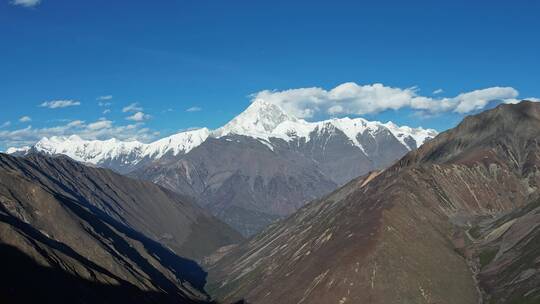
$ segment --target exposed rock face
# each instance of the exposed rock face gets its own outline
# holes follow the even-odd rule
[[[280,217],[290,214],[303,205],[306,199],[314,199],[329,192],[336,187],[336,183],[328,179],[317,167],[316,163],[286,149],[270,149],[265,145],[254,139],[243,136],[229,136],[222,139],[210,139],[180,160],[162,161],[133,174],[139,178],[151,180],[170,189],[197,197],[201,205],[212,211],[215,215],[245,234],[253,234]]]
[[[539,173],[540,104],[524,102],[517,105],[502,105],[492,110],[465,119],[459,126],[436,137],[386,170],[374,172],[356,179],[322,199],[312,202],[287,219],[271,226],[242,245],[232,249],[210,267],[210,292],[223,300],[245,299],[252,303],[478,303],[480,297],[491,297],[495,303],[504,303],[526,290],[531,291],[521,298],[534,303],[538,300],[538,280],[539,252],[536,243],[539,222],[529,202],[538,196]],[[483,268],[477,277],[474,272],[477,256],[490,248],[497,248],[496,257]],[[466,232],[480,221],[480,233],[485,239],[481,244]],[[480,220],[496,218],[513,211],[518,212],[487,225]],[[501,238],[489,239],[488,235],[500,234],[502,229],[508,229]],[[515,218],[514,224],[507,224]]]
[[[65,295],[87,294],[102,291],[89,298],[81,297],[77,301],[111,301],[126,294],[138,295],[142,297],[140,302],[153,302],[164,301],[187,303],[203,302],[208,299],[203,290],[207,275],[194,260],[220,247],[241,240],[239,234],[195,205],[174,193],[151,183],[133,180],[104,169],[90,168],[64,157],[53,158],[36,155],[20,158],[0,154],[0,240],[3,254],[29,256],[19,260],[21,269],[28,269],[30,259],[39,265],[40,275],[48,275],[75,288]],[[24,288],[13,285],[5,295],[16,297],[13,293],[23,292]],[[20,273],[12,282],[21,282],[28,273]],[[46,282],[43,286],[54,286],[54,282]],[[14,261],[2,259],[2,263],[10,263]],[[45,296],[55,296],[43,290]],[[51,267],[50,272],[42,267]]]
[[[334,190],[354,178],[373,170],[387,167],[405,154],[436,135],[436,131],[418,128],[400,127],[392,123],[371,122],[361,118],[344,118],[315,122],[308,122],[289,115],[276,105],[262,101],[255,101],[245,111],[217,130],[200,129],[184,132],[147,144],[136,142],[123,142],[112,139],[105,141],[87,141],[75,136],[64,138],[45,138],[32,147],[25,149],[11,149],[7,151],[21,156],[30,151],[53,155],[62,154],[79,161],[102,167],[109,168],[136,178],[152,181],[179,193],[192,196],[215,215],[245,235],[252,235],[276,220],[292,213],[306,202]]]
[[[533,200],[527,205],[501,218],[489,219],[481,222],[470,231],[474,240],[472,252],[478,263],[478,277],[483,294],[486,303],[539,303],[540,297],[540,200]]]

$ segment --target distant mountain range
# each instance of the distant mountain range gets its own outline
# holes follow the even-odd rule
[[[515,105],[500,105],[494,109],[466,118],[455,128],[441,134],[418,149],[409,153],[387,169],[375,171],[353,180],[334,192],[308,204],[286,219],[272,225],[240,246],[223,250],[208,259],[210,277],[209,292],[226,303],[241,299],[256,304],[277,303],[449,303],[462,304],[485,303],[540,303],[540,104],[525,101]]]
[[[65,155],[83,163],[106,168],[141,179],[152,181],[179,193],[193,197],[201,205],[245,235],[252,235],[277,219],[290,214],[307,202],[331,191],[355,177],[386,167],[409,151],[413,150],[438,134],[434,130],[418,128],[400,127],[390,122],[386,123],[374,122],[359,118],[352,119],[348,118],[333,119],[317,122],[308,122],[288,114],[276,105],[259,100],[252,103],[247,109],[224,126],[213,131],[205,128],[183,132],[146,144],[134,141],[124,142],[113,139],[103,141],[82,139],[76,136],[44,138],[31,147],[11,148],[6,152],[17,156],[35,152],[51,155]]]

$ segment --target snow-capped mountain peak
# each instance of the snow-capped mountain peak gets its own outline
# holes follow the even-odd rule
[[[282,139],[288,142],[295,139],[304,138],[307,143],[310,139],[310,134],[315,131],[321,133],[329,130],[329,128],[334,128],[344,133],[352,144],[365,151],[363,146],[358,140],[358,135],[368,131],[372,135],[385,129],[394,135],[409,151],[421,145],[428,139],[433,137],[438,133],[434,130],[419,128],[412,128],[404,126],[398,126],[391,122],[385,123],[375,121],[371,121],[361,118],[334,118],[327,120],[316,122],[310,122],[297,118],[281,109],[278,105],[260,99],[255,101],[243,112],[237,116],[224,126],[212,132],[212,136],[219,138],[220,137],[232,134],[248,136],[258,139],[268,146],[271,138],[275,138]]]
[[[425,129],[420,127],[418,128],[412,128],[408,126],[399,126],[390,121],[384,124],[383,124],[398,140],[411,149],[410,145],[407,141],[408,137],[412,138],[416,143],[417,148],[426,141],[430,139],[435,137],[438,133],[435,129]]]
[[[33,148],[37,151],[53,155],[60,154],[66,155],[78,161],[94,164],[98,164],[104,159],[113,159],[128,153],[130,154],[136,151],[140,154],[144,144],[137,141],[120,141],[114,138],[107,140],[85,140],[76,135],[72,135],[68,137],[54,136],[49,138],[45,137],[36,143]]]
[[[8,149],[6,153],[19,154],[24,154],[31,150],[52,155],[59,154],[67,155],[75,160],[100,166],[107,166],[122,172],[129,170],[146,162],[160,159],[167,155],[174,156],[186,154],[206,141],[208,137],[219,138],[229,135],[239,135],[255,138],[274,151],[274,140],[283,140],[289,143],[293,141],[309,143],[314,138],[334,136],[339,133],[345,135],[345,143],[358,147],[364,154],[368,155],[369,146],[376,137],[390,134],[402,145],[408,150],[413,150],[437,134],[436,130],[399,126],[391,122],[383,123],[376,121],[371,121],[361,118],[336,118],[315,122],[310,122],[297,118],[281,109],[278,105],[262,100],[257,100],[250,104],[248,108],[222,127],[214,131],[204,128],[182,132],[169,136],[147,144],[136,141],[123,141],[113,138],[106,140],[86,140],[76,135],[64,137],[60,136],[44,137],[32,147],[12,148]]]
[[[21,153],[24,154],[28,152],[31,148],[30,146],[24,146],[20,147],[10,147],[6,150],[6,154],[17,154]]]
[[[214,132],[214,136],[217,137],[225,136],[231,134],[244,135],[259,138],[267,139],[277,126],[284,122],[296,122],[298,119],[282,110],[278,105],[259,99],[252,102],[246,110],[234,118],[228,123]]]
[[[209,137],[211,132],[207,127],[193,130],[181,132],[161,139],[146,145],[145,151],[144,155],[153,158],[160,158],[169,153],[175,156],[181,153],[187,153],[204,142]]]
[[[210,130],[206,128],[199,129],[182,132],[163,138],[151,143],[147,144],[136,141],[121,141],[115,138],[104,140],[85,140],[76,135],[66,136],[54,136],[49,138],[45,137],[36,143],[33,147],[9,148],[6,152],[9,154],[24,154],[31,150],[51,155],[56,155],[61,154],[66,155],[75,160],[96,165],[101,165],[105,163],[116,162],[115,169],[121,171],[123,166],[129,167],[134,166],[146,159],[158,159],[168,154],[175,156],[187,153],[204,142],[210,134]]]

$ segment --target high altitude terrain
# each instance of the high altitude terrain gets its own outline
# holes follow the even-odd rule
[[[526,101],[516,105],[502,105],[478,115],[468,117],[455,128],[441,134],[387,169],[370,173],[356,179],[321,199],[310,203],[285,220],[274,224],[242,245],[219,253],[209,260],[211,277],[209,288],[212,294],[226,301],[244,298],[250,303],[467,303],[517,303],[540,303],[540,220],[539,213],[540,151],[540,104]]]
[[[410,152],[386,169],[372,171],[343,185],[337,190],[302,207],[292,215],[246,241],[236,232],[184,196],[151,183],[122,176],[107,169],[89,167],[64,156],[46,156],[33,150],[23,158],[0,154],[0,250],[3,282],[0,286],[0,302],[8,302],[183,303],[208,303],[213,297],[223,303],[317,303],[538,303],[540,298],[540,104],[525,101],[515,105],[502,105],[480,114],[468,117],[454,129],[442,133],[419,148]],[[269,138],[263,145],[270,151],[279,151],[280,139]],[[221,137],[207,139],[192,151],[211,144],[218,145]],[[248,137],[236,134],[224,137],[224,141],[234,143]]]
[[[185,198],[152,183],[134,180],[105,169],[87,167],[64,156],[53,158],[35,154],[22,158],[0,154],[0,250],[3,282],[0,287],[1,302],[93,302],[148,302],[201,303],[209,299],[203,290],[206,280],[206,272],[194,261],[222,246],[238,242],[242,239],[239,234]]]
[[[53,155],[64,154],[78,161],[112,169],[137,178],[152,181],[176,192],[194,197],[198,203],[245,235],[251,235],[277,219],[289,215],[308,201],[330,192],[354,178],[373,170],[387,167],[402,156],[436,135],[436,131],[397,126],[392,123],[371,122],[360,118],[354,119],[345,118],[314,122],[308,122],[289,115],[276,105],[259,100],[252,103],[247,109],[224,126],[216,130],[200,129],[181,133],[147,144],[136,142],[123,142],[113,139],[105,141],[85,141],[76,136],[45,138],[30,148],[22,149],[8,149],[9,153],[20,155],[32,151]]]

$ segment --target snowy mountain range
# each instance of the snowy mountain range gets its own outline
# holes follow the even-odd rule
[[[337,118],[315,122],[308,122],[290,115],[274,104],[258,100],[254,102],[243,112],[221,128],[210,130],[205,128],[183,132],[149,143],[143,143],[135,141],[125,142],[114,139],[104,140],[84,140],[77,136],[44,138],[31,147],[21,148],[10,148],[7,152],[16,155],[24,155],[32,151],[49,155],[66,155],[73,159],[90,165],[108,168],[135,178],[148,180],[185,195],[191,196],[203,207],[247,236],[259,231],[276,219],[289,215],[309,201],[321,197],[356,177],[388,166],[411,150],[415,149],[437,134],[436,130],[400,126],[357,118]]]
[[[301,140],[308,142],[314,137],[332,129],[338,130],[345,134],[351,145],[359,148],[363,153],[367,154],[369,142],[362,141],[359,137],[367,133],[371,135],[386,131],[390,132],[407,150],[413,150],[438,133],[434,129],[412,128],[405,126],[398,126],[391,122],[383,123],[376,121],[369,121],[362,118],[337,118],[316,122],[308,122],[286,113],[276,105],[260,100],[256,100],[246,110],[222,127],[212,131],[206,128],[202,128],[178,133],[147,144],[136,141],[121,141],[113,138],[108,140],[85,140],[76,135],[64,137],[60,136],[44,137],[32,147],[12,147],[6,150],[6,154],[24,154],[32,150],[51,155],[66,155],[75,160],[93,165],[112,168],[123,173],[131,171],[141,164],[153,160],[158,160],[166,156],[176,156],[185,154],[205,142],[209,137],[220,138],[230,135],[241,135],[257,139],[269,148],[273,149],[272,141],[278,139],[288,142]]]
[[[108,140],[85,140],[76,135],[72,135],[67,137],[55,136],[48,138],[43,138],[31,147],[11,148],[7,149],[6,153],[18,155],[27,153],[33,151],[50,155],[65,155],[77,161],[97,166],[109,168],[122,173],[126,173],[150,161],[160,159],[165,156],[175,156],[185,154],[202,143],[207,139],[211,132],[205,128],[201,128],[172,135],[147,144],[136,141],[121,141],[113,138]]]

